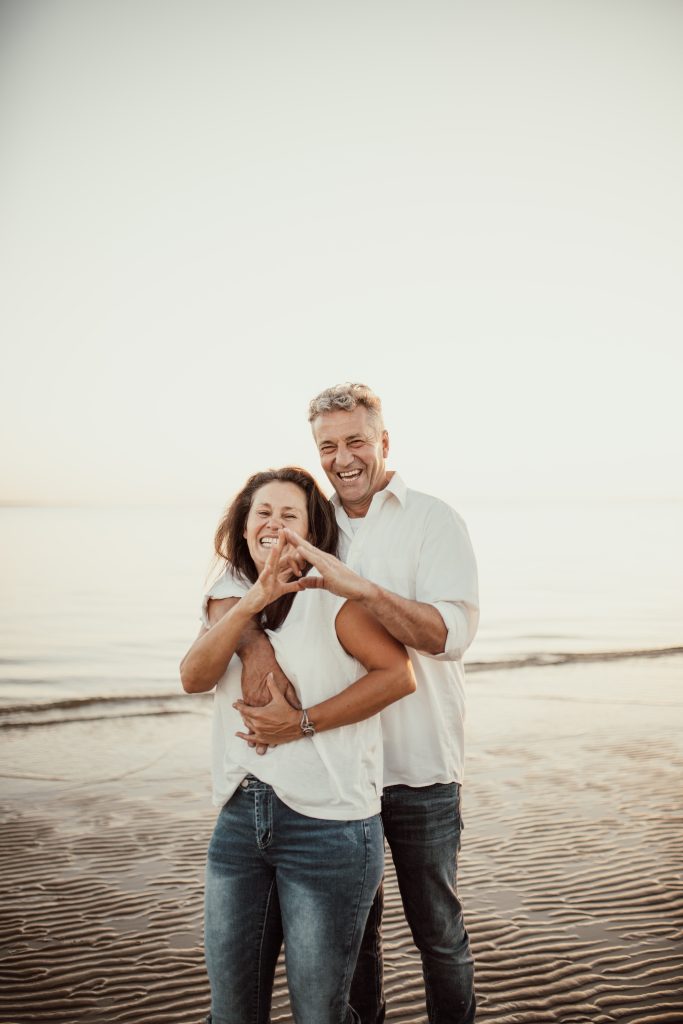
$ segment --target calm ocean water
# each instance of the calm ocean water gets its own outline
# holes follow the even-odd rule
[[[198,628],[198,606],[211,563],[211,539],[219,508],[5,508],[0,510],[0,550],[3,564],[0,586],[0,714],[6,722],[44,720],[46,715],[116,714],[142,699],[164,700],[179,693],[177,664]],[[511,665],[522,659],[652,650],[683,645],[683,502],[654,503],[461,502],[456,504],[468,523],[479,563],[482,616],[480,634],[468,654],[473,686],[481,663],[495,663],[515,683]]]

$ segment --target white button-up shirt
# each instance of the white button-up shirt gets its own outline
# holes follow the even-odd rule
[[[381,711],[384,758],[384,785],[404,784],[415,787],[464,780],[464,718],[465,706],[463,654],[473,639],[478,625],[478,589],[476,563],[466,527],[460,516],[446,503],[434,497],[409,489],[395,472],[386,487],[374,495],[366,517],[350,521],[336,493],[332,499],[341,533],[339,557],[361,576],[404,598],[433,605],[440,612],[448,631],[444,652],[435,656],[408,648],[417,681],[416,691]],[[209,598],[242,596],[246,588],[227,571],[205,598],[204,615]]]
[[[473,639],[478,625],[478,590],[476,564],[466,527],[460,516],[442,500],[409,489],[395,472],[386,487],[375,494],[365,519],[352,525],[336,494],[332,499],[341,533],[340,556],[356,573],[403,597],[432,605],[440,612],[448,631],[444,653],[435,656],[409,649],[418,689],[381,712],[384,753],[384,785],[403,784],[417,787],[454,781],[462,782],[464,775],[464,672],[462,656]]]

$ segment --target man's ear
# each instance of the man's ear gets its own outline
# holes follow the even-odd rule
[[[385,429],[382,434],[382,449],[383,457],[386,459],[389,453],[389,448],[390,446],[388,433]]]

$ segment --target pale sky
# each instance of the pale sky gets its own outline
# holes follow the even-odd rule
[[[4,351],[0,411],[0,500],[36,502],[214,502],[230,496],[250,471],[295,462],[318,470],[305,412],[311,395],[343,379],[367,382],[383,397],[392,444],[391,463],[412,485],[454,501],[463,496],[683,497],[682,329],[683,233],[683,5],[675,0],[510,0],[310,3],[150,0],[5,0],[0,10],[0,323]]]

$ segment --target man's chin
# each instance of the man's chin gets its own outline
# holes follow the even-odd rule
[[[344,504],[353,506],[361,504],[368,499],[365,491],[360,489],[352,489],[340,489],[337,493],[344,503]]]
[[[345,481],[338,478],[332,483],[336,491],[341,495],[353,497],[361,500],[365,495],[367,490],[367,486],[362,476],[353,480]]]

